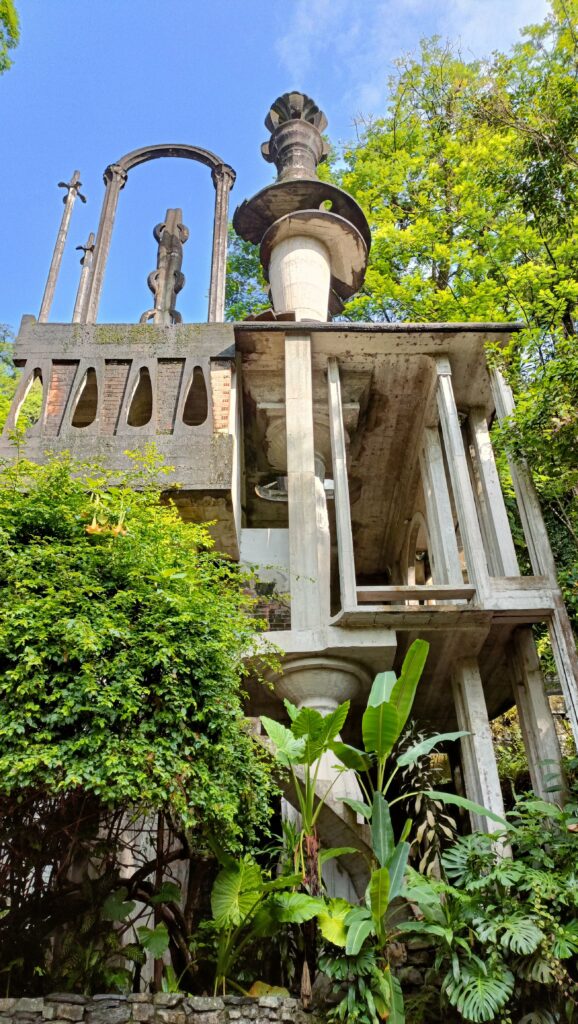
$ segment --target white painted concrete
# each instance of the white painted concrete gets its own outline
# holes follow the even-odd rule
[[[461,743],[465,787],[467,797],[503,817],[504,808],[490,726],[482,683],[476,658],[462,658],[454,663],[452,674],[452,686],[459,730],[468,730],[470,735],[462,738]],[[482,815],[472,814],[472,826],[487,832],[495,832],[499,827],[496,823]]]
[[[346,437],[343,416],[339,367],[337,359],[333,357],[328,360],[328,395],[330,438],[331,445],[338,555],[341,603],[343,609],[353,608],[357,605],[356,586],[356,575],[353,542],[348,479]]]
[[[460,530],[465,552],[469,580],[477,589],[480,601],[483,605],[490,589],[487,563],[467,461],[453,390],[451,367],[446,357],[436,357],[436,366],[438,374],[438,389],[437,396],[440,421]]]
[[[543,679],[531,628],[521,628],[514,634],[512,649],[513,686],[525,748],[527,753],[532,786],[536,795],[546,800],[557,802],[564,790],[560,748],[550,707],[545,691]]]
[[[272,250],[268,271],[274,310],[278,313],[294,311],[296,320],[327,321],[331,272],[331,259],[327,247],[318,239],[304,235],[295,235],[277,243]]]

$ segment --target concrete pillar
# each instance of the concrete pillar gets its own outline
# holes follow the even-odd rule
[[[128,176],[126,171],[118,164],[113,164],[107,167],[104,174],[106,189],[97,234],[91,267],[90,278],[80,322],[96,322],[110,246],[120,191],[124,188]]]
[[[296,320],[327,321],[331,273],[331,260],[328,248],[317,238],[304,235],[293,235],[273,245],[268,270],[273,307],[278,314],[288,310],[294,311]]]
[[[484,409],[474,408],[470,411],[469,423],[475,458],[475,464],[481,492],[480,496],[489,548],[488,552],[496,575],[516,576],[520,574],[509,522],[487,425]]]
[[[426,509],[428,532],[431,549],[429,553],[432,569],[432,577],[434,584],[447,585],[463,585],[463,577],[449,492],[438,430],[437,428],[424,428],[423,445],[420,455],[420,464]]]
[[[275,689],[278,695],[289,700],[299,708],[311,707],[324,716],[332,712],[347,699],[353,699],[360,692],[368,694],[371,684],[371,676],[363,667],[343,659],[324,656],[300,658],[286,662],[283,667],[283,673],[276,682]],[[354,772],[350,770],[341,771],[336,768],[337,760],[333,754],[325,753],[317,763],[317,795],[320,799],[327,795],[333,812],[323,816],[323,828],[319,830],[320,841],[325,848],[344,846],[343,820],[341,814],[350,814],[341,802],[342,797],[363,801],[364,797]],[[360,890],[359,879],[351,878],[342,864],[330,862],[322,872],[329,894],[357,902],[368,883],[366,877]],[[300,817],[293,804],[282,800],[282,815],[300,826]],[[358,816],[358,825],[364,820]]]
[[[224,163],[213,169],[211,175],[215,190],[215,199],[211,269],[208,309],[208,322],[224,322],[224,317],[226,277],[228,214],[229,193],[235,181],[235,173],[231,167]]]
[[[543,679],[531,629],[523,626],[514,633],[512,641],[511,661],[513,689],[529,764],[530,775],[535,794],[545,800],[556,802],[564,792],[564,782],[560,748],[550,707],[545,691]]]
[[[575,742],[578,744],[578,660],[576,645],[566,610],[557,583],[556,568],[538,498],[529,469],[526,464],[507,456],[525,537],[534,574],[546,576],[552,588],[555,606],[554,611],[548,623],[554,658]],[[502,421],[511,415],[515,409],[512,391],[499,370],[491,370],[491,384],[498,418]]]
[[[460,659],[454,664],[452,674],[452,687],[459,729],[468,731],[470,735],[462,738],[461,745],[465,787],[467,797],[499,815],[504,816],[504,808],[487,709],[477,659],[472,657]],[[482,815],[471,814],[472,826],[485,832],[494,832],[497,828],[496,823]]]
[[[460,530],[465,552],[469,582],[476,587],[478,603],[483,604],[490,591],[490,584],[487,563],[468,466],[452,384],[450,361],[445,357],[436,357],[435,361],[438,375],[438,387],[437,396],[440,421]]]
[[[290,589],[291,593],[291,622],[293,630],[314,630],[328,624],[330,597],[326,567],[320,564],[319,544],[324,550],[324,542],[318,538],[318,530],[328,533],[327,513],[323,485],[316,472],[314,441],[311,348],[311,335],[290,333],[285,338],[285,387],[289,532]]]
[[[341,604],[343,610],[354,609],[357,605],[356,578],[348,482],[347,457],[338,360],[331,356],[328,361],[328,394],[329,420],[332,461],[339,571]]]

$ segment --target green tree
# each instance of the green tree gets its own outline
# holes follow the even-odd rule
[[[20,28],[18,15],[13,0],[0,0],[0,74],[10,68],[12,62],[9,55],[9,50],[13,49],[18,43],[20,35]]]
[[[578,601],[578,464],[578,361],[574,336],[578,284],[578,239],[576,211],[578,119],[577,114],[578,4],[555,2],[544,24],[526,30],[523,42],[491,62],[467,62],[437,39],[423,43],[419,58],[400,60],[384,117],[365,125],[359,143],[347,149],[337,180],[363,205],[372,229],[373,243],[364,290],[344,309],[348,318],[393,321],[521,321],[524,326],[505,352],[495,353],[515,390],[518,410],[496,440],[530,462],[542,501],[560,571],[560,581],[574,618]]]
[[[249,315],[255,315],[270,307],[266,284],[260,263],[258,247],[239,238],[230,226],[227,266],[226,295],[226,319],[230,321],[240,321]]]
[[[174,506],[161,499],[158,459],[151,452],[143,462],[136,459],[132,470],[111,477],[97,468],[81,467],[64,456],[39,467],[20,459],[0,471],[0,865],[0,973],[16,962],[15,976],[39,979],[34,970],[46,971],[51,939],[60,929],[80,928],[77,944],[83,942],[82,920],[91,920],[109,894],[119,889],[122,859],[136,869],[122,878],[130,897],[146,903],[162,883],[166,866],[175,860],[196,861],[184,911],[176,905],[165,918],[180,974],[190,958],[186,941],[204,879],[203,866],[208,834],[218,835],[222,848],[234,852],[253,847],[269,824],[273,785],[267,755],[246,729],[242,703],[246,659],[255,653],[257,627],[239,567],[213,553],[207,528],[182,522]],[[59,980],[66,974],[55,955],[49,966]]]

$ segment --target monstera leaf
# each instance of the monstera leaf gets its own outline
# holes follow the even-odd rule
[[[478,1023],[495,1020],[498,1013],[505,1005],[512,994],[515,980],[513,974],[505,968],[500,969],[495,965],[492,972],[477,960],[460,964],[459,975],[456,981],[453,970],[449,971],[444,980],[442,987],[452,1006],[454,1006],[465,1020]]]

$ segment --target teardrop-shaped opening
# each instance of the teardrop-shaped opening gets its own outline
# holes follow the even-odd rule
[[[31,375],[24,396],[16,413],[15,419],[15,423],[25,430],[37,423],[41,415],[43,399],[43,384],[42,373],[40,369],[36,368]]]
[[[83,379],[78,394],[72,420],[72,426],[81,428],[86,427],[92,424],[96,418],[98,403],[98,387],[96,371],[93,367],[87,369]]]
[[[195,366],[192,379],[189,388],[183,411],[183,421],[186,425],[195,426],[201,425],[207,419],[208,411],[208,399],[207,390],[204,373],[200,366]]]
[[[153,400],[151,379],[149,371],[147,367],[142,367],[139,372],[139,377],[130,406],[127,418],[127,423],[129,426],[140,427],[148,424],[152,416],[152,408]]]

